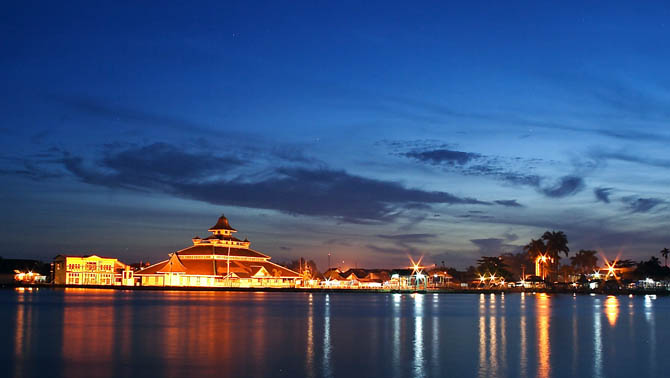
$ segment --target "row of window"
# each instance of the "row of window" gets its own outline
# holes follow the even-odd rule
[[[87,271],[97,271],[98,269],[98,264],[95,262],[86,262],[86,263],[85,267]],[[67,270],[69,271],[80,270],[82,269],[82,264],[76,263],[69,263],[71,264],[67,264]],[[112,271],[113,269],[113,265],[109,264],[103,264],[99,265],[99,270],[102,271]]]

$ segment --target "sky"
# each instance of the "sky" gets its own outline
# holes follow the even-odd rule
[[[670,244],[670,6],[665,2],[466,2],[252,2],[30,2],[6,4],[0,16],[0,184],[0,257],[50,259],[59,253],[112,255],[126,262],[164,260],[169,253],[189,246],[225,213],[240,238],[248,237],[252,247],[282,261],[304,256],[326,269],[330,252],[332,267],[399,267],[422,255],[425,263],[465,268],[480,257],[518,251],[547,230],[565,231],[571,252],[593,248],[605,256],[645,260]]]

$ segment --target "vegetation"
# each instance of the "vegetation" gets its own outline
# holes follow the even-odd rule
[[[592,273],[597,266],[598,262],[597,252],[593,250],[584,250],[582,249],[570,258],[572,267],[579,273],[584,274]]]
[[[660,252],[660,254],[664,257],[665,261],[665,267],[667,267],[668,266],[667,261],[669,253],[670,255],[670,250],[667,248],[663,248]]]
[[[484,256],[477,260],[478,264],[477,271],[480,274],[489,276],[494,275],[499,277],[503,277],[508,280],[513,278],[512,274],[505,268],[507,267],[503,261],[502,257],[490,257]]]

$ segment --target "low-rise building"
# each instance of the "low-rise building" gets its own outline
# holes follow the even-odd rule
[[[120,285],[133,286],[133,273],[127,265],[119,261],[115,258],[92,255],[81,256],[65,255],[59,255],[54,258],[54,284],[59,285],[84,285],[107,286]]]

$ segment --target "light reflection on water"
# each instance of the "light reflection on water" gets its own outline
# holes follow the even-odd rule
[[[404,377],[479,376],[562,377],[567,376],[602,377],[627,375],[654,376],[670,368],[669,359],[659,358],[656,342],[669,339],[670,332],[664,325],[670,316],[670,299],[662,297],[569,296],[538,294],[506,294],[445,295],[191,292],[134,292],[70,289],[66,290],[0,291],[3,310],[0,315],[9,333],[0,339],[0,352],[7,358],[8,376],[20,377],[49,375],[59,377],[167,376],[333,377],[343,375]]]

